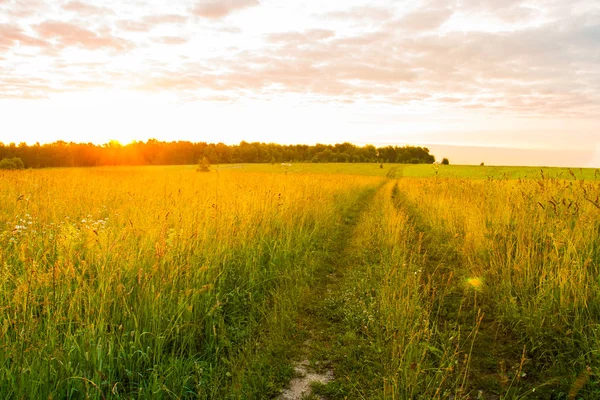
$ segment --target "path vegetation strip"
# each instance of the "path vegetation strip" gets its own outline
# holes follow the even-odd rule
[[[336,375],[333,371],[333,360],[328,357],[328,350],[336,346],[334,333],[339,328],[326,312],[328,298],[340,291],[340,282],[347,259],[346,251],[353,236],[353,231],[361,215],[368,206],[371,199],[379,188],[365,190],[350,207],[344,212],[331,235],[327,240],[316,262],[315,279],[314,283],[302,298],[300,311],[296,323],[299,334],[296,339],[296,345],[302,349],[300,353],[302,358],[296,361],[296,368],[302,368],[300,379],[291,382],[291,389],[300,382],[305,383],[312,383],[317,386],[329,384],[337,379]],[[299,396],[293,397],[293,391],[289,390],[283,392],[281,399],[300,399],[315,393],[295,392]]]
[[[506,251],[507,238],[496,236],[485,248],[469,223],[476,227],[478,214],[494,209],[497,225],[487,228],[498,233],[503,218],[519,219],[529,214],[522,207],[536,207],[528,201],[527,191],[539,190],[554,201],[571,193],[574,198],[561,201],[566,211],[569,204],[575,202],[586,209],[584,215],[575,207],[574,222],[594,232],[599,222],[593,216],[594,209],[584,201],[598,186],[580,184],[577,190],[559,181],[487,182],[467,184],[472,191],[469,196],[478,200],[479,190],[486,186],[509,198],[513,190],[523,198],[508,205],[491,201],[464,206],[463,200],[447,198],[462,193],[467,189],[443,180],[437,181],[391,180],[372,197],[348,229],[349,239],[342,241],[334,259],[325,264],[329,270],[325,286],[317,285],[309,295],[305,329],[310,333],[309,358],[318,369],[332,370],[335,379],[327,384],[315,384],[314,395],[329,399],[513,399],[593,399],[598,393],[593,354],[571,347],[576,342],[567,336],[567,340],[528,328],[522,318],[514,325],[502,299],[506,292],[494,292],[492,284],[501,289],[507,282],[498,264],[512,261],[501,251]],[[592,266],[598,255],[595,243],[566,232],[573,238],[574,252],[591,255],[583,265]],[[550,255],[531,253],[531,249],[516,247],[516,251],[526,251],[540,269],[552,262],[561,264],[566,254],[544,261],[534,261]],[[560,209],[547,213],[539,206],[540,218],[536,224],[549,229]],[[525,235],[514,246],[527,246],[527,237],[537,234],[535,230],[519,225],[512,227],[514,233]],[[571,329],[592,329],[585,336],[587,340],[594,340],[593,325],[577,327],[577,320],[571,320]],[[555,284],[551,269],[540,275],[548,285]],[[565,310],[543,318],[564,321]],[[589,288],[588,307],[595,306],[594,290]],[[433,197],[429,189],[435,189],[440,198]],[[512,274],[516,280],[521,271],[517,268]],[[448,218],[445,225],[439,223],[439,217]],[[578,290],[585,289],[591,282],[582,283]],[[523,307],[532,299],[522,298]],[[447,214],[456,205],[455,215]],[[570,355],[572,362],[565,362],[565,356]],[[396,177],[396,171],[391,171],[389,178]],[[515,280],[514,286],[527,283]]]

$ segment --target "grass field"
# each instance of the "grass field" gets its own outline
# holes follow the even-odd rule
[[[392,177],[437,177],[479,179],[541,179],[552,178],[568,180],[600,180],[600,169],[585,168],[531,167],[474,166],[460,165],[446,166],[442,165],[416,164],[384,164],[382,169],[379,164],[371,163],[333,163],[329,164],[315,163],[291,163],[291,165],[273,164],[240,164],[216,166],[215,169],[220,171],[231,170],[263,172],[314,173],[328,173],[376,176],[388,176],[391,170]]]
[[[218,165],[212,173],[197,173],[194,167],[140,167],[30,170],[0,173],[0,398],[37,399],[126,398],[276,399],[295,377],[294,367],[303,362],[314,374],[327,374],[334,379],[315,384],[306,398],[356,399],[594,399],[600,396],[600,172],[593,170],[413,165],[341,164],[248,165]]]

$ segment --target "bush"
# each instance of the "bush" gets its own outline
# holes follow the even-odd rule
[[[197,170],[199,172],[210,172],[210,163],[207,157],[203,157],[199,162]]]
[[[23,161],[19,158],[17,157],[13,157],[15,158],[5,158],[0,161],[0,169],[13,170],[24,169],[24,165]]]
[[[443,165],[449,165],[449,161],[448,158],[443,158],[442,162],[440,163]]]

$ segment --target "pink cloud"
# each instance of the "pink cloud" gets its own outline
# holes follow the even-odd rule
[[[169,24],[183,24],[187,22],[187,17],[174,14],[162,14],[157,15],[151,15],[143,17],[141,20],[123,20],[117,21],[116,26],[122,30],[132,32],[148,32],[157,26]]]
[[[3,10],[8,15],[15,18],[25,18],[33,16],[39,15],[44,12],[48,9],[48,3],[43,0],[27,0],[29,1],[24,1],[4,2],[8,6]]]
[[[164,44],[173,45],[178,45],[183,44],[188,42],[188,39],[182,37],[170,36],[162,36],[164,37],[157,38],[157,41]]]
[[[94,15],[111,14],[115,14],[113,10],[103,7],[99,7],[79,1],[71,1],[65,4],[62,8],[67,11],[71,11],[83,15]]]
[[[448,9],[436,9],[432,10],[426,9],[424,10],[419,10],[408,14],[404,16],[395,24],[396,26],[406,30],[417,31],[433,31],[440,27],[452,15],[452,11]]]
[[[103,49],[126,50],[131,46],[130,42],[120,38],[108,34],[100,35],[92,31],[71,23],[55,21],[46,21],[36,26],[35,28],[39,35],[46,39],[53,39],[57,41],[62,45],[66,47],[73,46],[80,47],[92,50]]]
[[[444,103],[459,103],[463,101],[464,100],[460,98],[450,97],[440,97],[435,100]]]
[[[166,75],[154,77],[145,80],[143,84],[138,86],[137,89],[142,90],[154,91],[157,90],[174,90],[172,89],[181,90],[193,90],[210,83],[210,79],[206,76],[199,74],[193,74],[181,74],[176,76],[172,75]]]
[[[150,15],[143,18],[143,21],[149,24],[155,25],[168,24],[183,24],[187,22],[188,18],[185,16],[174,14],[161,14],[157,15]]]
[[[235,11],[260,5],[260,0],[202,0],[192,9],[192,13],[203,18],[214,19],[219,19],[227,16]]]
[[[128,20],[120,20],[122,21],[117,21],[116,26],[120,29],[125,31],[134,32],[146,32],[152,29],[152,26],[149,24],[144,22]]]
[[[15,44],[19,44],[29,46],[43,46],[47,45],[47,43],[39,39],[25,34],[22,29],[17,26],[13,25],[5,24],[0,24],[0,46],[7,47],[11,47]]]

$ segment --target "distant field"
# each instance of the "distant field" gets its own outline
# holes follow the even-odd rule
[[[594,169],[543,167],[511,167],[489,166],[467,166],[459,165],[439,166],[420,164],[384,164],[382,169],[378,163],[291,163],[291,166],[286,166],[279,164],[242,164],[222,165],[213,167],[218,171],[235,170],[257,172],[280,172],[301,173],[332,173],[377,176],[387,176],[393,170],[392,174],[397,177],[442,177],[484,179],[490,178],[499,179],[515,179],[520,178],[537,179],[542,177],[542,170],[545,178],[596,180],[600,180],[600,170]]]
[[[600,399],[600,181],[600,172],[585,170],[486,167],[377,164],[218,165],[212,173],[199,173],[194,166],[74,168],[0,172],[0,398],[5,399],[155,399],[277,399],[283,389],[304,378],[295,372],[300,368],[322,378],[307,398],[346,399]]]

